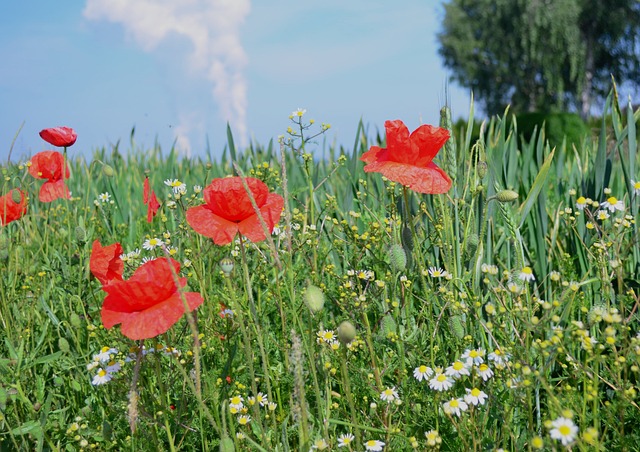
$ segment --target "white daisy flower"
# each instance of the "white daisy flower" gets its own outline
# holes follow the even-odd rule
[[[322,438],[315,440],[313,444],[310,449],[311,450],[324,450],[328,448],[329,446],[327,442]]]
[[[431,431],[425,432],[425,437],[427,440],[427,445],[433,447],[439,444],[441,444],[442,440],[437,430],[429,430]]]
[[[105,370],[104,369],[100,369],[96,375],[94,377],[91,384],[95,386],[105,384],[111,380],[112,379],[112,375]]]
[[[488,365],[483,363],[479,365],[476,369],[476,373],[484,380],[482,381],[486,381],[491,378],[494,374],[492,370],[490,369]]]
[[[464,397],[464,401],[469,404],[471,404],[475,406],[480,405],[484,405],[484,404],[488,397],[488,395],[481,390],[477,388],[470,389],[466,388],[466,394]]]
[[[120,362],[116,361],[110,361],[106,367],[105,369],[109,374],[113,375],[117,373],[121,368],[121,366]]]
[[[107,203],[110,201],[111,197],[111,195],[107,192],[106,192],[98,195],[98,200],[103,203]]]
[[[147,239],[143,244],[143,249],[150,251],[164,244],[164,242],[163,241],[159,239],[154,237],[154,238]]]
[[[468,409],[468,404],[462,399],[458,398],[454,398],[443,404],[444,413],[452,415],[461,416],[461,413]]]
[[[347,434],[341,434],[338,438],[338,447],[348,447],[353,442],[355,438],[353,434],[349,433],[345,433]]]
[[[446,375],[456,380],[460,378],[464,375],[468,376],[470,375],[469,366],[465,363],[461,361],[456,361],[450,366],[445,370],[445,375]]]
[[[428,274],[433,278],[446,278],[449,274],[450,273],[446,271],[441,268],[431,267],[428,270]]]
[[[576,201],[576,208],[579,210],[584,210],[587,204],[587,200],[584,196],[580,196]]]
[[[260,392],[256,395],[255,399],[257,403],[259,403],[260,406],[265,406],[268,402],[267,396],[264,393]]]
[[[550,424],[554,427],[550,430],[550,434],[551,438],[557,440],[561,441],[563,446],[567,446],[574,441],[578,433],[578,428],[571,419],[563,417],[559,417]]]
[[[465,351],[461,357],[461,360],[467,361],[467,365],[470,366],[474,364],[477,365],[483,363],[486,352],[484,349],[481,348],[477,349],[469,349],[465,350]]]
[[[493,352],[488,355],[488,359],[493,362],[495,363],[496,367],[501,368],[503,368],[509,360],[510,356],[508,353],[504,353],[498,349],[495,349],[494,352]]]
[[[449,389],[454,385],[454,381],[443,373],[437,373],[429,382],[429,387],[434,390],[439,391],[445,391]]]
[[[633,181],[632,179],[631,183],[634,195],[640,195],[640,181]]]
[[[526,282],[531,282],[535,281],[535,277],[534,277],[532,269],[528,266],[524,266],[526,267],[523,267],[519,275],[519,279]]]
[[[380,396],[381,400],[385,401],[389,403],[393,402],[394,400],[399,399],[399,396],[397,392],[395,387],[391,387],[393,388],[388,388],[381,392]]]
[[[251,416],[247,415],[240,415],[238,418],[238,423],[241,425],[245,425],[249,424],[251,420]]]
[[[292,112],[291,115],[293,117],[301,117],[306,113],[306,109],[298,108],[298,109]]]
[[[93,356],[93,360],[95,361],[104,363],[105,362],[109,362],[111,359],[111,355],[114,355],[118,353],[118,349],[106,346],[101,349],[100,353],[97,354]]]
[[[164,181],[164,184],[172,188],[173,193],[182,195],[186,194],[187,191],[186,184],[185,184],[177,179],[168,179]]]
[[[606,211],[602,210],[601,210],[597,212],[597,219],[603,221],[609,218],[610,216]]]
[[[367,451],[379,452],[383,450],[385,443],[381,441],[377,440],[369,440],[364,443],[364,444]]]
[[[425,380],[433,375],[433,371],[430,367],[423,365],[420,366],[415,368],[413,372],[414,377],[419,381]]]
[[[608,197],[607,200],[602,203],[601,202],[601,207],[606,209],[613,213],[617,210],[620,211],[624,211],[624,204],[622,200],[618,200],[617,198],[613,197]]]
[[[244,407],[244,403],[243,402],[244,400],[242,396],[238,395],[234,396],[229,399],[229,407],[235,409],[239,411],[240,410]]]

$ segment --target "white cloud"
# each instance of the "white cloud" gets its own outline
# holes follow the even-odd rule
[[[240,28],[251,9],[250,0],[87,0],[83,15],[90,20],[105,20],[122,24],[127,34],[146,51],[153,51],[165,40],[174,37],[187,38],[193,49],[186,59],[192,70],[202,74],[213,84],[212,93],[218,104],[222,118],[230,123],[235,130],[241,144],[246,143],[247,129],[247,85],[244,73],[247,62],[247,57],[240,41]],[[178,138],[181,143],[186,144],[185,139],[186,125]]]

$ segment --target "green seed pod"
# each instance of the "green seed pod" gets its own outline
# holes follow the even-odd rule
[[[410,227],[406,226],[404,226],[402,232],[402,243],[405,249],[412,251],[414,247],[414,244],[413,235]]]
[[[71,313],[69,320],[70,324],[75,328],[79,328],[82,326],[82,322],[79,316],[79,315],[74,312],[75,313]]]
[[[1,248],[0,251],[0,261],[4,261],[8,260],[9,254],[8,250],[4,248]]]
[[[451,330],[458,339],[463,339],[465,335],[465,331],[464,326],[461,315],[454,315],[449,318],[449,326]]]
[[[406,267],[407,261],[407,257],[406,253],[404,249],[401,245],[395,244],[390,247],[388,252],[390,264],[391,268],[395,271],[403,271]]]
[[[231,273],[234,267],[234,261],[229,258],[223,258],[219,263],[220,266],[226,277],[230,276]]]
[[[304,299],[311,312],[315,314],[319,312],[323,309],[325,301],[323,291],[318,287],[313,285],[309,285],[305,290]]]
[[[235,448],[233,440],[228,436],[224,436],[221,440],[219,446],[219,451],[222,452],[235,452]]]
[[[61,337],[58,340],[58,344],[59,350],[63,352],[64,353],[69,353],[70,351],[70,347],[68,342],[65,338]]]
[[[12,191],[11,196],[14,203],[18,204],[22,201],[23,197],[22,192],[21,194],[20,190],[15,189],[13,190]]]
[[[500,202],[505,203],[509,203],[514,201],[518,199],[518,193],[512,190],[502,190],[495,195],[495,198]]]
[[[78,243],[82,243],[86,242],[87,234],[86,235],[86,230],[81,226],[77,226],[75,229],[75,236],[76,240]]]
[[[102,169],[103,174],[107,177],[114,177],[115,175],[115,170],[111,166],[107,164],[103,164]]]
[[[356,336],[356,329],[352,323],[348,321],[344,321],[337,327],[337,332],[338,338],[342,344],[346,345],[353,341]]]

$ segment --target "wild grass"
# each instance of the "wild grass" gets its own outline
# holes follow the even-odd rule
[[[138,148],[132,135],[128,150],[101,148],[90,162],[69,151],[72,199],[43,204],[36,199],[39,183],[26,172],[27,161],[3,166],[2,194],[17,186],[30,193],[28,215],[0,229],[0,450],[335,450],[353,435],[343,450],[376,450],[374,441],[383,442],[385,450],[595,449],[630,450],[640,444],[640,408],[637,403],[640,345],[638,322],[640,255],[637,236],[639,177],[636,165],[638,111],[620,115],[617,98],[611,95],[604,110],[612,124],[574,148],[549,148],[542,133],[522,143],[515,123],[496,118],[483,124],[479,140],[472,141],[473,105],[466,130],[457,131],[436,159],[455,182],[447,195],[417,195],[375,173],[364,174],[359,157],[372,145],[361,126],[352,149],[329,148],[320,158],[323,127],[294,116],[291,130],[277,143],[237,151],[231,138],[222,160],[181,158],[174,152]],[[194,314],[196,333],[185,318],[158,338],[135,343],[101,325],[100,312],[104,294],[88,269],[92,242],[121,243],[126,253],[141,249],[146,238],[162,238],[181,265],[190,290],[200,292],[206,301]],[[261,179],[286,198],[285,211],[270,241],[219,246],[194,232],[185,221],[185,209],[202,202],[199,190],[214,178],[239,173]],[[121,367],[106,384],[92,385],[97,369],[88,369],[102,350]],[[163,206],[152,223],[147,223],[141,188],[147,175]],[[459,360],[466,370],[441,392],[429,381]],[[126,256],[127,275],[146,258],[164,256],[162,249]],[[187,195],[176,197],[163,181],[176,178],[187,185]],[[623,210],[609,210],[601,204],[613,196],[623,202]],[[440,125],[452,127],[446,108]]]

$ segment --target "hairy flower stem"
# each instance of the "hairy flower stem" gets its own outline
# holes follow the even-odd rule
[[[356,442],[356,448],[358,451],[361,447],[361,439],[360,430],[358,427],[355,405],[351,391],[351,386],[350,379],[347,367],[347,351],[346,346],[342,346],[341,349],[340,362],[342,381],[349,406],[351,422],[354,427]]]
[[[231,297],[232,305],[232,309],[237,320],[240,330],[242,338],[247,367],[249,371],[251,387],[253,394],[258,394],[258,390],[256,382],[256,375],[254,365],[254,358],[253,349],[251,343],[251,339],[247,330],[242,306],[237,301],[235,297],[235,292],[231,284],[231,280],[227,277],[224,278],[227,285],[227,289]],[[260,428],[263,443],[266,444],[266,439],[259,409],[259,404],[253,404],[253,415]],[[268,374],[266,374],[265,378],[268,382]],[[269,397],[272,401],[270,394]]]
[[[244,240],[240,236],[240,246],[242,259],[242,263],[245,279],[245,288],[249,302],[250,312],[253,317],[252,325],[254,326],[259,347],[260,350],[261,360],[268,397],[269,400],[273,400],[272,391],[269,375],[269,365],[268,356],[265,350],[262,330],[260,324],[259,316],[258,316],[254,301],[250,275],[247,262]],[[258,393],[255,391],[254,395]]]
[[[367,314],[363,310],[362,314],[362,318],[366,329],[366,335],[365,339],[369,352],[371,360],[372,368],[374,375],[378,392],[382,392],[384,388],[383,387],[378,367],[376,363],[375,354],[373,344],[371,329],[369,321]]]

